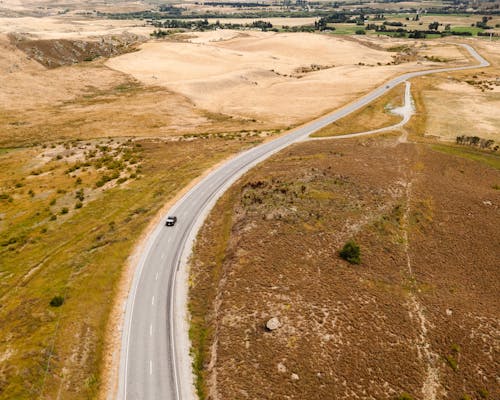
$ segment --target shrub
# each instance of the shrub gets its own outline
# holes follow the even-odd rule
[[[60,307],[64,302],[64,298],[61,296],[57,295],[52,298],[49,304],[53,307]]]
[[[75,209],[80,209],[83,205],[83,203],[79,201],[79,203],[78,201],[75,205]]]
[[[451,367],[453,371],[457,371],[458,369],[458,363],[456,359],[451,355],[447,355],[445,358],[445,359],[450,367]]]
[[[67,207],[63,207],[61,210],[61,215],[66,214],[70,211],[69,210]]]
[[[360,247],[353,240],[349,240],[340,251],[339,253],[340,257],[352,264],[360,264],[361,260],[360,259]]]
[[[409,394],[405,392],[401,393],[397,398],[396,396],[396,400],[413,400],[413,397]]]

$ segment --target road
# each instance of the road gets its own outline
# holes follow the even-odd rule
[[[173,227],[164,227],[164,219],[150,236],[135,272],[125,309],[120,362],[118,398],[130,400],[182,400],[194,399],[187,333],[187,323],[185,314],[187,293],[186,264],[195,236],[209,211],[226,189],[253,166],[293,143],[300,141],[321,128],[365,106],[395,86],[411,78],[439,72],[447,72],[489,66],[487,62],[471,46],[463,45],[480,64],[468,66],[407,73],[391,80],[360,99],[337,111],[296,129],[285,135],[241,153],[210,173],[173,206],[169,214],[178,216],[178,223]]]

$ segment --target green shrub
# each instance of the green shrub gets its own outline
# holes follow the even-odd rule
[[[60,307],[64,302],[64,298],[61,296],[57,295],[52,298],[49,304],[53,307]]]
[[[360,247],[353,240],[349,240],[340,251],[339,253],[340,257],[352,264],[360,264],[361,260],[360,259]]]
[[[453,371],[457,371],[458,369],[458,363],[456,359],[451,355],[447,355],[445,358],[448,364],[452,369]]]
[[[69,210],[67,207],[63,207],[61,210],[61,215],[66,214],[70,211]]]
[[[413,400],[413,397],[409,394],[405,392],[401,393],[398,397],[397,395],[396,400]]]
[[[83,204],[83,203],[79,201],[79,203],[78,201],[75,205],[75,209],[79,209],[82,208]]]

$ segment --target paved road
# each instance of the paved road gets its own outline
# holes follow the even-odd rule
[[[366,105],[400,83],[414,77],[440,72],[460,70],[488,66],[488,62],[468,45],[463,45],[480,64],[473,66],[431,70],[409,73],[393,79],[355,102],[341,109],[276,139],[241,153],[212,172],[196,185],[169,211],[179,219],[175,227],[164,227],[164,220],[151,235],[136,271],[126,305],[122,341],[119,382],[119,399],[136,400],[185,400],[194,398],[192,390],[185,317],[184,313],[186,296],[185,277],[185,264],[194,238],[206,215],[217,199],[237,179],[258,163],[291,144],[305,138],[312,133]]]

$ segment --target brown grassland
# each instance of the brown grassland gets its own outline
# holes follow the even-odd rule
[[[493,63],[491,68],[413,79],[412,91],[417,111],[405,130],[412,142],[399,142],[398,131],[370,138],[335,141],[325,140],[297,144],[268,159],[243,177],[219,201],[200,232],[191,263],[190,309],[192,316],[191,335],[198,394],[208,399],[273,398],[321,399],[328,398],[409,398],[425,400],[439,398],[473,399],[498,398],[498,361],[500,350],[498,318],[498,260],[500,228],[497,223],[500,200],[500,157],[496,153],[437,142],[428,132],[433,126],[428,111],[439,97],[443,82],[471,79],[493,86],[491,77],[498,73],[498,57],[488,44],[478,46]],[[370,118],[390,101],[388,97],[358,113],[361,124],[345,118],[332,128],[336,134],[379,128],[385,117]],[[467,124],[467,110],[458,108],[455,102],[444,103],[443,107],[455,116],[455,131],[441,137],[454,140],[454,135],[483,134],[481,128]],[[361,246],[361,266],[350,265],[337,254],[347,240],[354,240]],[[282,324],[275,332],[265,329],[266,321],[276,316]],[[495,119],[491,111],[495,97],[484,97],[484,114]],[[476,82],[473,95],[485,93]],[[465,87],[462,105],[466,104],[469,88]],[[498,121],[492,137],[498,140]]]
[[[284,397],[306,399],[375,397],[390,399],[407,392],[416,399],[470,396],[477,399],[480,393],[489,393],[490,399],[499,397],[497,380],[499,350],[498,303],[499,278],[497,265],[499,226],[493,222],[498,218],[500,161],[496,155],[496,167],[436,151],[427,144],[396,144],[395,138],[382,137],[362,140],[312,142],[296,145],[267,161],[240,180],[220,201],[200,234],[192,263],[191,286],[192,335],[199,390],[206,398],[221,399]],[[338,257],[338,250],[351,238],[361,246],[362,265],[353,267]],[[282,325],[277,331],[268,332],[264,324],[272,317],[278,317]]]

